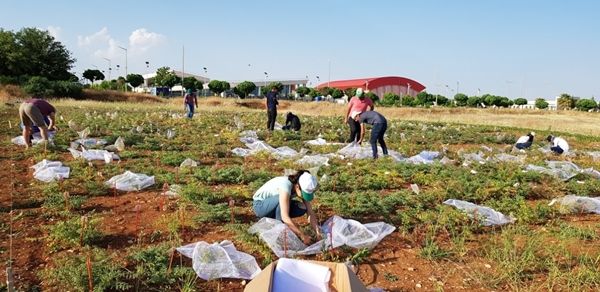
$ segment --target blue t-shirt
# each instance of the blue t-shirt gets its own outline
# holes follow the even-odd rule
[[[359,121],[361,123],[366,123],[372,125],[379,123],[387,123],[387,121],[384,116],[374,111],[365,111],[360,114]]]
[[[268,110],[275,110],[277,105],[278,105],[277,96],[278,98],[278,93],[276,92],[271,91],[266,94],[267,104],[267,106]]]
[[[268,198],[275,196],[279,196],[281,190],[287,192],[291,195],[292,185],[287,176],[281,176],[273,178],[265,183],[262,187],[257,190],[253,196],[253,200],[257,201],[261,201]]]

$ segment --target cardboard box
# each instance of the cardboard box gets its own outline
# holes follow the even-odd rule
[[[328,267],[331,272],[330,286],[331,292],[367,292],[369,291],[360,280],[345,264],[339,263],[315,261],[308,261],[308,262]],[[272,292],[272,288],[273,274],[277,264],[277,260],[266,267],[251,281],[247,284],[244,290],[246,292]],[[294,292],[292,287],[286,291]]]

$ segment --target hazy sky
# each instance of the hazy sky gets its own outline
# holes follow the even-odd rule
[[[182,47],[185,46],[185,71],[208,76],[212,79],[239,80],[264,80],[264,72],[268,72],[270,79],[309,78],[313,87],[317,82],[316,75],[322,81],[366,77],[396,75],[411,78],[424,84],[430,92],[453,95],[459,81],[459,91],[473,96],[480,88],[482,93],[490,93],[512,97],[552,98],[564,91],[582,97],[600,96],[600,1],[504,0],[440,1],[345,1],[339,0],[269,1],[231,0],[209,1],[54,1],[4,0],[0,12],[0,28],[17,30],[23,27],[36,27],[48,30],[67,46],[77,60],[75,70],[78,75],[87,68],[108,69],[108,61],[102,58],[112,59],[113,75],[124,75],[125,53],[117,46],[128,47],[128,68],[130,73],[147,73],[161,66],[182,70]],[[150,61],[150,68],[146,68],[145,61]],[[122,67],[117,73],[116,63]]]

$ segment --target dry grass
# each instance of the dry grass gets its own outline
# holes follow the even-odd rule
[[[13,85],[0,85],[0,101],[3,102],[13,102],[27,98],[27,96],[19,86]]]
[[[600,114],[574,111],[552,111],[530,110],[500,109],[443,108],[432,108],[428,109],[416,108],[380,108],[376,108],[389,119],[434,122],[471,124],[476,125],[493,125],[538,130],[553,131],[596,136],[600,136]],[[228,99],[213,97],[211,98],[199,98],[199,111],[224,111],[249,112],[264,111],[264,105],[262,100],[253,99],[245,100]],[[336,116],[341,118],[346,110],[346,106],[323,102],[304,102],[280,101],[280,113],[287,111],[309,116]],[[132,97],[136,102],[124,102],[118,104],[120,108],[150,108],[155,107],[156,103],[145,101],[157,101],[163,103],[159,106],[167,110],[183,111],[182,101],[180,97],[167,100],[157,97],[142,95],[141,102],[134,99],[138,97]],[[77,101],[66,99],[53,102],[58,106],[73,106],[114,107],[114,104],[95,101]],[[99,100],[116,100],[111,98],[99,98]]]
[[[165,100],[154,95],[139,93],[125,92],[121,91],[105,90],[101,91],[97,90],[85,89],[83,93],[83,99],[90,100],[102,101],[117,102],[162,102]]]

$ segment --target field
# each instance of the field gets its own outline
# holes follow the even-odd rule
[[[239,101],[210,99],[201,101],[201,108],[193,120],[178,117],[183,113],[181,101],[148,104],[57,101],[60,128],[51,147],[26,150],[10,143],[10,138],[19,135],[17,105],[0,105],[0,179],[0,230],[3,239],[0,243],[0,254],[5,267],[11,258],[17,289],[25,291],[83,291],[88,289],[88,269],[95,291],[242,291],[245,281],[234,279],[205,281],[197,279],[189,260],[174,252],[173,248],[197,241],[213,242],[228,239],[233,241],[238,250],[253,254],[262,268],[277,257],[259,238],[246,232],[256,220],[251,209],[253,192],[270,178],[283,174],[286,169],[300,169],[293,159],[277,160],[265,153],[244,158],[233,155],[232,148],[245,146],[238,140],[241,130],[257,130],[260,138],[274,147],[288,146],[298,151],[305,146],[312,153],[333,153],[344,145],[308,146],[303,143],[320,135],[329,142],[344,142],[348,130],[341,120],[342,107],[328,104],[282,102],[278,122],[283,123],[283,114],[289,110],[299,113],[303,123],[302,133],[265,132],[266,116],[257,100]],[[315,200],[317,217],[321,223],[334,214],[364,222],[386,221],[398,228],[371,251],[340,248],[304,258],[354,263],[359,277],[369,287],[378,287],[390,291],[527,290],[597,291],[600,287],[600,216],[591,214],[573,214],[547,204],[553,199],[569,194],[592,197],[600,197],[600,179],[582,173],[567,181],[524,169],[523,163],[493,162],[464,164],[464,154],[482,152],[489,156],[508,151],[517,138],[533,128],[537,134],[533,149],[525,153],[524,164],[545,165],[545,160],[569,160],[584,168],[600,169],[600,162],[585,153],[600,149],[600,128],[597,115],[589,113],[553,113],[455,109],[382,109],[391,121],[386,140],[389,148],[409,157],[425,150],[439,151],[454,163],[418,165],[394,162],[391,158],[355,160],[333,159],[319,170],[318,178],[325,176]],[[90,137],[103,138],[112,144],[120,135],[127,145],[119,163],[89,162],[71,157],[67,147],[85,127],[91,129]],[[514,223],[500,227],[485,227],[462,212],[441,203],[450,197],[488,206],[517,219]],[[127,170],[155,176],[156,185],[138,192],[118,192],[105,186],[104,181]],[[61,182],[44,183],[34,179],[30,167],[43,159],[59,160],[71,168],[71,177]],[[545,145],[542,138],[551,133],[560,135],[569,141],[576,154],[568,157],[554,157],[536,150]],[[178,198],[169,198],[160,194],[172,183],[183,186]],[[186,157],[199,161],[197,168],[178,168]],[[411,183],[420,186],[419,194],[411,191]],[[11,219],[13,236],[11,257],[10,239]],[[175,137],[167,138],[168,129],[175,132]]]

